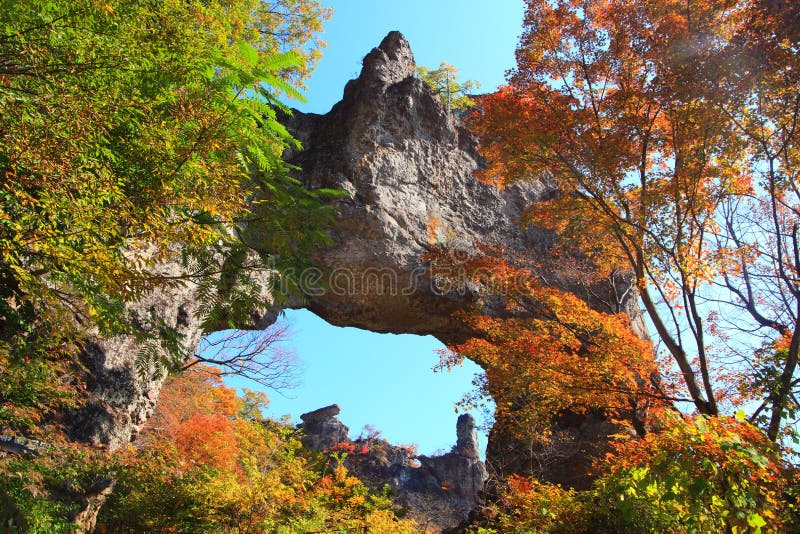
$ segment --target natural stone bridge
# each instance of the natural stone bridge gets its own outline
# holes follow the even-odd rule
[[[334,325],[358,327],[378,332],[431,334],[446,344],[463,340],[470,335],[452,317],[471,302],[473,294],[439,291],[425,278],[422,257],[433,242],[469,251],[477,243],[500,243],[508,253],[535,268],[546,282],[579,294],[601,310],[637,312],[632,292],[619,292],[618,281],[599,283],[589,290],[572,268],[565,268],[547,255],[554,236],[517,223],[523,209],[553,193],[552,185],[543,180],[500,190],[477,181],[472,173],[481,166],[476,140],[462,125],[458,117],[445,108],[414,74],[415,63],[408,43],[400,33],[392,32],[364,58],[361,76],[345,85],[343,99],[324,115],[296,113],[286,121],[290,131],[303,143],[304,151],[287,155],[287,159],[301,168],[300,178],[310,187],[331,187],[346,190],[349,196],[338,202],[338,225],[331,231],[335,245],[319,251],[314,260],[328,271],[330,290],[296,301],[292,307],[306,307]],[[138,380],[132,363],[138,349],[131,339],[118,338],[92,346],[85,355],[93,396],[91,407],[75,418],[74,434],[77,438],[116,446],[130,440],[155,406],[161,381]],[[153,294],[140,304],[141,309],[158,309],[194,345],[201,338],[191,286],[178,292]],[[593,440],[606,429],[602,421],[574,422],[576,440]],[[569,483],[585,467],[567,456],[563,463],[574,468],[566,474],[554,472],[550,478]],[[275,313],[258,313],[249,327],[263,328],[275,319]],[[489,461],[505,452],[498,436],[490,436]],[[628,296],[619,303],[614,295],[623,293]],[[577,445],[574,454],[584,454]],[[638,319],[635,324],[645,333]]]

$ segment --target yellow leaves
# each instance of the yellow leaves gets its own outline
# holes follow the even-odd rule
[[[350,476],[348,471],[344,464],[340,462],[334,467],[333,472],[333,482],[338,484],[342,484],[346,488],[350,488],[355,485],[359,483],[358,479]]]
[[[162,390],[162,399],[145,432],[137,441],[139,449],[130,451],[116,490],[122,497],[103,510],[121,514],[134,530],[152,530],[156,523],[177,531],[200,527],[175,514],[175,509],[202,523],[202,529],[227,530],[247,525],[259,531],[271,531],[278,525],[289,530],[306,531],[313,526],[343,528],[368,526],[371,532],[412,532],[409,522],[398,519],[389,501],[375,495],[338,460],[322,465],[315,453],[303,450],[292,434],[292,427],[266,419],[248,419],[246,410],[232,417],[227,406],[229,394],[217,375],[192,370],[182,376],[170,377]],[[237,405],[259,403],[257,394],[236,401]],[[233,429],[233,434],[226,434],[226,429]]]
[[[297,81],[307,67],[298,56],[276,54],[285,47],[308,52],[323,10],[314,0],[291,0],[269,15],[269,6],[254,0],[221,3],[172,0],[152,3],[122,2],[115,0],[58,1],[48,3],[47,11],[23,1],[1,16],[9,31],[8,61],[38,76],[3,76],[3,113],[0,119],[0,140],[4,193],[0,201],[0,261],[11,266],[24,294],[54,309],[85,301],[90,318],[109,317],[118,304],[134,301],[153,289],[173,284],[155,266],[174,260],[183,249],[203,250],[224,240],[234,240],[231,229],[247,211],[256,187],[237,157],[244,145],[253,145],[278,161],[289,136],[272,121],[253,129],[255,110],[269,107],[261,100],[232,99],[231,86],[254,85],[269,57],[285,57],[273,80]],[[25,40],[15,40],[19,27],[30,33]],[[287,194],[282,207],[294,208],[292,194]],[[238,63],[241,72],[229,73],[228,62]],[[4,97],[35,94],[35,99]],[[88,331],[97,325],[83,323]],[[302,18],[293,10],[303,8]]]
[[[347,504],[350,506],[358,506],[364,504],[366,500],[364,496],[362,495],[354,495],[347,499]]]

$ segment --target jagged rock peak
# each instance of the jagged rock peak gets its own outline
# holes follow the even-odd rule
[[[349,440],[349,428],[335,417],[340,413],[340,408],[336,403],[304,414],[303,413],[300,417],[303,422],[300,426],[304,434],[301,441],[306,447],[317,450],[325,450],[330,448],[339,443],[344,442]]]
[[[391,31],[383,40],[379,46],[375,48],[364,58],[361,79],[374,79],[385,85],[389,85],[397,83],[412,75],[415,69],[415,61],[409,43],[399,31]]]
[[[463,414],[458,417],[457,424],[457,437],[456,450],[459,455],[469,458],[475,459],[479,459],[479,452],[478,439],[476,429],[475,420],[471,414]]]
[[[307,447],[322,451],[328,450],[335,445],[349,445],[355,452],[346,456],[344,463],[349,470],[369,486],[378,489],[388,486],[392,489],[394,504],[408,508],[411,516],[428,523],[429,529],[425,532],[438,532],[454,528],[468,518],[471,511],[483,504],[483,491],[488,475],[484,463],[479,459],[474,417],[468,414],[460,415],[457,424],[457,444],[454,451],[438,456],[419,456],[415,458],[407,446],[395,446],[380,438],[369,437],[350,440],[347,436],[348,429],[336,417],[340,412],[339,406],[334,404],[301,415],[303,432],[302,443]]]

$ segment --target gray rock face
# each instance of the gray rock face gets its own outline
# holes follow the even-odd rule
[[[486,453],[491,462],[492,470],[500,475],[514,473],[530,476],[542,481],[561,485],[579,490],[590,489],[593,479],[586,474],[592,471],[594,460],[614,451],[607,436],[628,434],[631,438],[635,438],[635,433],[630,425],[614,422],[598,414],[589,413],[585,414],[565,414],[552,428],[552,432],[547,441],[535,439],[524,439],[496,427],[491,430]]]
[[[523,209],[552,195],[554,186],[543,179],[501,190],[478,182],[472,175],[482,164],[475,139],[462,125],[458,117],[449,112],[414,73],[414,58],[408,43],[400,33],[392,32],[365,57],[360,77],[347,83],[343,97],[326,115],[296,113],[286,121],[288,129],[303,143],[304,150],[287,158],[302,169],[298,176],[310,187],[328,187],[346,190],[350,197],[338,202],[338,224],[333,233],[335,246],[318,252],[316,262],[329,269],[329,291],[309,296],[305,306],[335,325],[359,327],[379,332],[431,334],[446,343],[459,342],[470,335],[453,318],[453,312],[464,308],[475,296],[471,287],[445,288],[425,278],[423,256],[434,245],[474,253],[476,244],[498,244],[523,264],[534,268],[546,282],[578,293],[599,308],[616,312],[622,309],[634,310],[630,292],[623,292],[631,280],[586,284],[576,273],[572,259],[568,269],[548,254],[554,236],[535,228],[518,225]]]
[[[421,257],[434,244],[470,249],[476,242],[500,242],[520,249],[540,242],[543,234],[534,230],[519,230],[515,222],[523,208],[547,192],[541,184],[499,190],[476,181],[472,175],[480,163],[475,140],[415,75],[413,57],[406,39],[394,31],[366,56],[360,77],[347,83],[343,99],[325,115],[295,113],[287,128],[303,143],[304,150],[289,159],[303,169],[299,176],[309,187],[331,187],[347,190],[349,197],[339,203],[339,221],[333,235],[336,245],[317,254],[318,263],[331,269],[329,291],[310,297],[307,307],[333,324],[355,326],[380,332],[432,334],[447,342],[463,338],[465,334],[452,318],[453,312],[466,306],[472,294],[437,290],[423,275],[425,267]]]
[[[484,463],[476,458],[462,456],[456,452],[434,457],[419,456],[421,467],[416,469],[407,486],[414,489],[403,496],[401,502],[421,517],[438,519],[437,523],[443,529],[454,528],[467,519],[472,511],[484,503],[483,493],[488,474]]]
[[[468,414],[461,414],[457,421],[457,440],[456,447],[458,454],[464,457],[477,459],[479,456],[478,437],[477,435],[475,421],[472,415]]]
[[[87,344],[81,358],[85,373],[86,386],[90,394],[87,404],[82,408],[70,414],[68,418],[70,434],[74,439],[108,446],[112,449],[131,441],[152,413],[165,376],[145,376],[136,369],[136,357],[141,348],[132,337],[120,336],[106,340]],[[190,285],[181,289],[154,292],[133,307],[132,313],[144,320],[152,313],[158,313],[168,326],[175,328],[184,337],[186,344],[194,350],[201,338],[201,330],[195,312],[194,288]]]
[[[89,397],[85,406],[66,415],[65,420],[71,437],[79,441],[108,446],[112,450],[134,439],[154,410],[165,376],[154,369],[137,369],[137,355],[143,348],[130,336],[118,336],[87,344],[80,356],[84,378]],[[127,310],[143,324],[157,317],[178,332],[187,351],[187,359],[194,355],[203,333],[197,308],[199,300],[196,296],[197,287],[190,282],[178,287],[155,291]],[[268,310],[252,310],[251,315],[252,324],[240,326],[246,328],[263,329],[274,322],[276,315]],[[168,265],[161,268],[167,274],[176,277],[184,273],[177,265]],[[268,283],[266,277],[263,281],[264,288]]]

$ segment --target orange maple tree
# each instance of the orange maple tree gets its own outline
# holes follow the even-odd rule
[[[800,347],[798,209],[796,130],[799,102],[796,34],[778,28],[797,11],[758,1],[529,0],[515,68],[510,74],[508,87],[482,98],[472,121],[488,163],[479,178],[500,185],[531,178],[549,181],[558,191],[552,199],[535,204],[527,213],[528,222],[560,233],[562,248],[581,251],[601,273],[623,268],[632,271],[642,304],[664,350],[679,371],[679,381],[699,414],[717,415],[724,408],[760,396],[764,403],[750,416],[756,421],[764,408],[772,408],[764,423],[772,440],[795,406],[797,352]],[[768,342],[788,336],[790,348],[762,373],[775,375],[757,383],[749,372],[757,345],[738,335],[739,350],[733,350],[721,330],[728,326],[761,331]],[[734,312],[739,319],[724,323]]]
[[[235,390],[224,385],[219,369],[206,366],[199,366],[192,370],[170,378],[168,386],[164,388],[160,397],[158,409],[147,425],[152,430],[143,436],[145,441],[155,441],[158,446],[174,445],[178,454],[189,461],[228,470],[235,470],[239,445],[237,435],[240,425],[235,418],[240,404],[237,400]]]
[[[488,298],[503,297],[503,310],[494,316],[466,311],[459,316],[473,333],[473,337],[441,352],[441,366],[450,368],[468,358],[483,366],[486,374],[476,380],[477,392],[464,400],[463,405],[474,405],[482,398],[491,398],[496,402],[495,425],[504,426],[514,434],[533,434],[546,438],[556,417],[567,413],[582,414],[591,411],[618,418],[633,419],[641,432],[646,433],[646,414],[657,414],[669,399],[656,379],[658,372],[650,342],[635,336],[627,315],[603,313],[593,309],[583,300],[572,294],[541,283],[530,271],[509,265],[492,247],[482,247],[486,253],[467,258],[442,248],[433,248],[427,256],[433,277],[459,273],[460,283],[475,283],[488,290]]]

